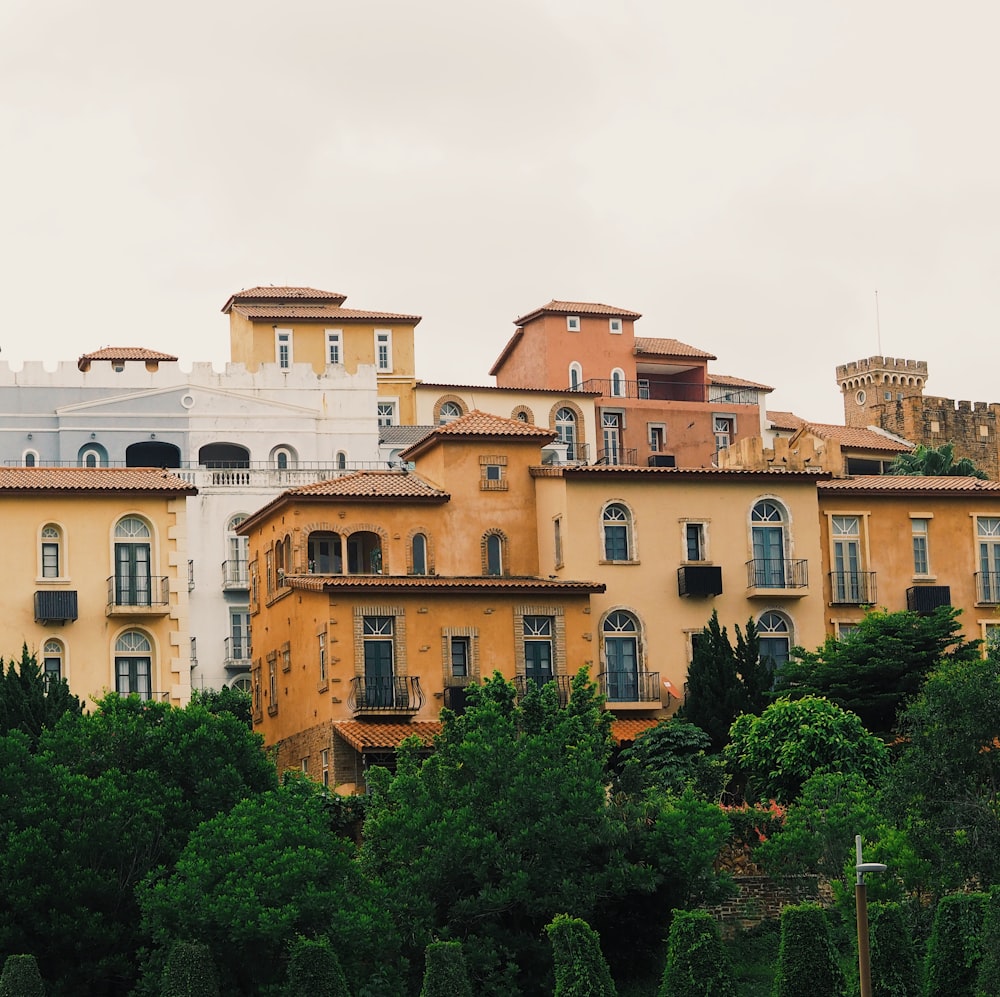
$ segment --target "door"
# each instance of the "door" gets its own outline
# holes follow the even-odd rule
[[[365,694],[366,706],[374,708],[391,708],[394,704],[393,660],[393,617],[364,617],[364,654]]]
[[[783,528],[779,526],[753,526],[752,531],[753,555],[755,566],[755,587],[781,588],[785,585]]]
[[[858,540],[848,539],[835,540],[834,547],[835,591],[835,600],[839,602],[857,603],[861,601],[860,582],[860,546]]]
[[[603,446],[605,460],[607,464],[616,465],[620,463],[621,441],[621,413],[605,412],[602,416]]]
[[[605,644],[607,663],[607,697],[609,701],[628,702],[638,702],[638,672],[637,643],[635,637],[606,637]]]
[[[115,577],[115,601],[116,605],[137,606],[151,606],[151,566],[150,545],[141,543],[115,543],[116,568]]]
[[[552,658],[552,618],[547,616],[525,616],[523,621],[524,638],[525,680],[534,682],[541,687],[553,679]]]

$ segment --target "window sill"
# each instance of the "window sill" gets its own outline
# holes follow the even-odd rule
[[[641,561],[638,559],[614,560],[602,559],[597,562],[601,565],[620,565],[629,566],[640,565]]]
[[[270,704],[267,708],[267,712],[270,717],[276,716],[278,712],[278,706],[275,704]]]
[[[265,604],[269,607],[286,597],[292,594],[293,590],[289,587],[284,587],[283,589],[272,594],[267,599]]]
[[[329,680],[323,680],[318,682],[316,691],[319,693],[323,693],[328,691],[329,685]]]
[[[51,586],[68,586],[72,584],[70,576],[61,576],[55,577],[47,576],[45,577],[36,577],[35,582],[36,586],[50,585]]]
[[[932,582],[937,580],[937,576],[932,574],[914,574],[911,579],[915,582]]]

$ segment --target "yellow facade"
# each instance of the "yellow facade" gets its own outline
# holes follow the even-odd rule
[[[70,689],[90,708],[101,695],[116,690],[183,706],[191,696],[188,609],[186,497],[195,488],[157,469],[7,468],[0,477],[0,500],[5,528],[5,570],[0,577],[0,598],[5,608],[2,656],[19,658],[23,643],[50,672],[67,678]]]

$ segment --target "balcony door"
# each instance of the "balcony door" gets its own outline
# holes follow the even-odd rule
[[[126,517],[118,522],[115,529],[115,599],[116,605],[139,606],[151,606],[151,537],[149,527],[136,517]]]
[[[766,500],[754,504],[751,516],[751,533],[754,567],[754,583],[756,587],[777,588],[784,588],[786,583],[785,574],[785,532],[784,517],[780,507],[774,502]]]
[[[363,619],[365,690],[366,705],[371,708],[389,708],[394,705],[393,684],[393,616],[370,616]]]
[[[834,538],[834,599],[838,602],[861,603],[861,586],[860,527],[859,516],[835,516],[831,519]]]
[[[540,687],[553,680],[552,651],[553,619],[549,616],[525,616],[523,621],[524,637],[525,680],[534,682]]]
[[[606,464],[616,465],[620,464],[621,446],[621,414],[617,412],[603,412],[602,417],[603,447]]]
[[[613,612],[606,618],[603,628],[607,675],[606,692],[608,701],[627,702],[634,702],[638,700],[638,628],[635,620],[630,614],[623,612]]]

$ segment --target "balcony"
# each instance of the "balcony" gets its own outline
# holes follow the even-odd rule
[[[249,591],[249,578],[248,561],[244,559],[228,560],[222,562],[222,587],[224,591]]]
[[[678,568],[678,594],[682,597],[708,597],[723,594],[721,566],[703,565],[685,565]]]
[[[876,572],[846,572],[831,572],[829,575],[831,587],[831,605],[872,605],[877,601],[876,580]]]
[[[78,619],[78,593],[74,590],[39,590],[34,593],[34,617],[36,623],[65,623]]]
[[[1000,572],[975,572],[977,603],[989,605],[1000,605]]]
[[[249,634],[236,639],[229,637],[225,638],[224,667],[228,670],[241,671],[250,670],[250,643]]]
[[[598,449],[595,465],[618,466],[637,466],[637,450],[634,448],[627,448],[618,447],[614,448]]]
[[[633,399],[643,401],[689,402],[734,405],[758,405],[760,401],[760,389],[707,384],[704,380],[688,381],[659,379],[654,375],[634,380],[589,379],[574,387],[570,386],[567,390],[600,394],[604,398]]]
[[[951,605],[950,586],[921,585],[908,588],[906,592],[907,600],[907,609],[919,613],[925,614],[933,612],[938,607]]]
[[[417,676],[389,676],[376,678],[356,677],[351,680],[351,690],[348,697],[348,707],[356,715],[412,715],[417,713],[425,701]]]
[[[169,612],[169,578],[165,576],[154,576],[130,578],[120,578],[112,576],[107,579],[108,591],[106,616],[163,616]]]
[[[598,675],[598,682],[602,693],[607,701],[608,708],[616,710],[629,709],[655,709],[661,707],[659,672],[643,672],[638,674],[630,672],[603,672]]]
[[[805,559],[756,558],[746,562],[748,581],[748,597],[772,597],[801,598],[808,594],[808,564]]]
[[[567,705],[570,697],[572,680],[571,676],[562,675],[552,676],[542,680],[538,680],[521,675],[517,675],[514,679],[516,693],[518,700],[527,694],[529,684],[542,686],[555,682],[559,706],[563,707]]]

